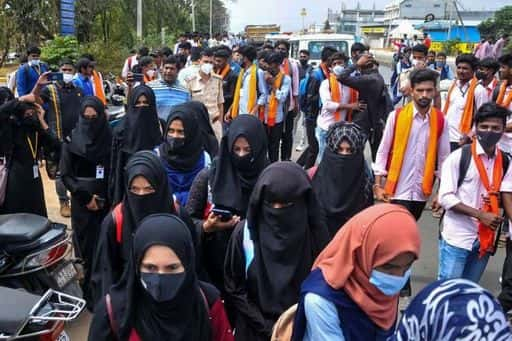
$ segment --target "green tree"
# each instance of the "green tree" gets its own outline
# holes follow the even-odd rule
[[[512,32],[512,6],[506,6],[501,9],[495,12],[494,16],[482,22],[478,27],[479,31],[482,36],[489,36],[487,35],[499,36],[504,33],[508,33]]]
[[[49,64],[53,68],[57,67],[60,61],[64,58],[70,58],[74,61],[78,58],[79,46],[78,42],[75,37],[71,36],[57,36],[52,40],[48,41],[42,48],[42,54],[41,58]]]

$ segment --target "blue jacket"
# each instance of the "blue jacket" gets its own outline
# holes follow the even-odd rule
[[[22,96],[30,93],[34,87],[38,80],[40,75],[48,70],[48,66],[46,64],[42,63],[39,64],[39,67],[31,66],[27,63],[23,63],[19,68],[16,74],[16,84],[17,88],[18,96]]]

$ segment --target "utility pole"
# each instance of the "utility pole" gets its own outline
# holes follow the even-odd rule
[[[191,4],[192,8],[192,31],[194,32],[196,31],[195,14],[195,0],[192,0]]]
[[[140,40],[142,40],[142,0],[137,0],[137,23],[136,21],[137,27],[137,38]]]
[[[213,38],[213,0],[210,0],[210,23],[209,28],[210,38]]]
[[[302,18],[302,32],[304,33],[306,32],[305,25],[305,17],[307,16],[307,12],[306,8],[302,8],[300,14],[300,15]]]

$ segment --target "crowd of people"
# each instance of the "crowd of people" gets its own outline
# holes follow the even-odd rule
[[[512,249],[508,221],[512,214],[512,171],[509,167],[512,149],[512,54],[504,54],[495,59],[462,53],[455,59],[455,73],[445,63],[447,57],[418,42],[402,49],[396,66],[400,100],[391,97],[375,58],[363,43],[354,43],[348,52],[325,46],[318,66],[309,65],[309,51],[300,50],[300,61],[290,58],[290,44],[285,40],[259,47],[220,36],[203,42],[183,35],[175,47],[152,50],[143,47],[127,58],[121,74],[128,85],[126,115],[112,127],[101,80],[93,55],[84,55],[75,62],[65,58],[60,64],[61,78],[54,81],[36,46],[27,50],[28,62],[18,68],[17,97],[6,87],[0,87],[0,199],[0,214],[29,213],[47,216],[40,165],[43,159],[48,176],[54,181],[63,216],[70,216],[76,254],[83,260],[84,275],[82,286],[89,311],[94,312],[88,340],[271,340],[322,340],[510,340],[512,333],[506,313],[512,310]],[[438,279],[419,292],[399,318],[399,297],[411,297],[412,264],[422,256],[418,221],[431,199],[433,214],[440,216]],[[500,239],[505,240],[507,256],[504,264],[499,298],[477,285]],[[292,161],[294,138],[301,121],[308,145],[296,162]],[[438,80],[453,78],[443,104]],[[369,144],[372,156],[365,159],[365,145]]]

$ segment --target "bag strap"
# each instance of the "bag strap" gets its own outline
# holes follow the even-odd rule
[[[118,338],[118,333],[119,329],[117,323],[113,314],[113,310],[112,305],[111,298],[110,294],[106,294],[105,299],[106,306],[109,319],[110,326],[113,333],[116,337],[117,340]]]
[[[471,145],[469,144],[461,147],[461,156],[459,164],[459,174],[457,182],[457,190],[461,186],[467,173],[471,160],[472,155],[471,154]]]
[[[112,218],[113,218],[116,229],[116,240],[118,244],[121,244],[122,240],[123,220],[124,220],[122,208],[123,207],[122,203],[120,203],[113,209],[112,214]]]

